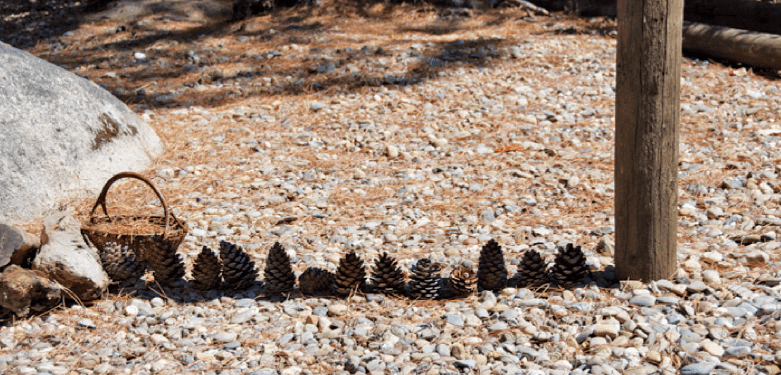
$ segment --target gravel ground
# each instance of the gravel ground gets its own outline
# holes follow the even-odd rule
[[[395,10],[367,8],[365,15],[325,12],[303,16],[296,10],[250,20],[223,33],[208,32],[194,39],[168,33],[146,44],[133,44],[123,37],[142,39],[147,31],[174,30],[184,22],[156,16],[125,25],[112,21],[85,24],[68,35],[40,42],[30,50],[102,85],[130,103],[163,137],[169,150],[148,173],[191,229],[180,251],[189,265],[202,246],[217,247],[220,239],[242,244],[262,271],[268,250],[276,240],[286,247],[297,273],[312,265],[334,271],[343,253],[354,249],[367,261],[387,250],[406,269],[421,256],[450,265],[477,258],[480,247],[493,237],[503,246],[508,267],[513,274],[525,250],[533,247],[551,261],[558,245],[582,243],[596,276],[573,289],[506,289],[454,300],[414,301],[371,294],[342,299],[291,295],[286,299],[264,296],[260,284],[243,291],[192,292],[186,285],[163,290],[142,281],[125,287],[90,306],[70,306],[0,328],[0,372],[19,374],[345,374],[653,374],[777,374],[781,357],[781,284],[778,232],[781,195],[778,110],[781,103],[778,81],[746,69],[686,58],[683,63],[680,158],[679,273],[649,284],[613,282],[609,245],[614,232],[612,166],[616,39],[610,21],[531,16],[522,11],[454,12],[404,6]],[[116,201],[135,199],[141,208],[156,203],[129,186],[118,191]],[[75,214],[83,215],[90,201],[73,205]]]

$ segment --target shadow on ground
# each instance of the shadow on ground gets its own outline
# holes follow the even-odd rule
[[[1,39],[69,70],[100,85],[127,103],[143,109],[222,105],[231,101],[255,97],[293,95],[332,90],[355,92],[368,87],[414,85],[435,77],[440,71],[462,67],[486,67],[499,59],[501,47],[514,41],[500,38],[426,42],[427,36],[436,37],[473,30],[476,22],[473,13],[479,13],[481,25],[496,25],[518,17],[495,11],[486,12],[404,4],[330,2],[275,11],[231,23],[231,0],[121,0],[100,6],[74,5],[66,0],[50,0],[44,10],[26,10],[8,0],[0,0],[5,8],[21,16],[12,19],[6,16],[0,35]],[[421,34],[424,47],[413,50],[400,50],[399,43],[392,41],[377,45],[369,34],[362,40],[322,35],[344,25],[344,16],[392,28],[386,32]],[[381,62],[404,57],[409,61],[405,70],[388,73]],[[419,22],[397,22],[405,15],[420,15]],[[298,53],[283,52],[293,43],[301,48]]]

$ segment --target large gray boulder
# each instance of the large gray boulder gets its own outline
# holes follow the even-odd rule
[[[122,102],[95,84],[34,56],[0,42],[0,203],[0,220],[13,223],[23,223],[52,212],[64,198],[94,196],[111,176],[119,172],[145,169],[153,158],[163,150],[163,145],[153,129],[138,117]]]

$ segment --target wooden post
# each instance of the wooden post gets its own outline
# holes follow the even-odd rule
[[[618,23],[616,103],[615,200],[616,244],[615,251],[616,276],[621,280],[629,279],[649,281],[672,277],[677,268],[677,201],[678,181],[677,177],[678,131],[680,115],[681,40],[683,9],[683,0],[618,0]]]

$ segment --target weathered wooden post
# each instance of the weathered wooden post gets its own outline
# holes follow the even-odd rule
[[[618,0],[618,30],[616,96],[615,206],[616,240],[615,255],[616,275],[620,280],[631,279],[648,281],[671,277],[677,268],[677,199],[678,185],[677,172],[680,107],[681,41],[683,10],[683,0]]]

